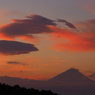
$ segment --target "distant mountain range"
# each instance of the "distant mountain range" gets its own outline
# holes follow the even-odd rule
[[[5,83],[9,85],[19,85],[23,87],[31,88],[35,88],[41,90],[43,89],[48,90],[52,90],[54,92],[58,93],[62,95],[95,95],[95,81],[92,80],[87,77],[80,72],[78,71],[80,70],[75,69],[71,68],[73,69],[70,69],[54,77],[47,81],[34,80],[30,79],[25,79],[10,77],[6,76],[2,76],[0,77],[0,81],[1,83]]]

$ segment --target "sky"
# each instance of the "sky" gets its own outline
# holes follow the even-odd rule
[[[51,78],[65,71],[70,68],[74,68],[78,69],[84,74],[95,80],[95,0],[42,0],[0,0],[0,76],[5,76],[16,77],[34,79],[46,80]]]

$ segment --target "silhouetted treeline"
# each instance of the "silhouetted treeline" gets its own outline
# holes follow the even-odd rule
[[[26,89],[28,88],[20,87],[19,85],[11,86],[5,84],[1,84],[0,82],[0,95],[59,95],[56,93],[51,92],[53,91],[47,90],[42,90],[40,91],[36,89],[32,88]]]

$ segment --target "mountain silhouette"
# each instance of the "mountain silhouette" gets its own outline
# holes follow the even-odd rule
[[[85,82],[89,82],[87,83],[91,82],[89,83],[93,82],[95,81],[93,81],[84,75],[80,72],[79,71],[78,69],[72,68],[70,69],[69,69],[66,71],[56,76],[49,80],[49,81],[53,81],[51,82],[55,81],[58,82],[56,81],[63,82],[69,82],[67,83],[71,82],[75,82],[73,83],[78,82],[76,83]]]
[[[52,92],[59,93],[61,95],[95,95],[95,81],[94,81],[90,79],[84,75],[77,69],[71,68],[64,72],[46,81],[35,80],[29,79],[24,79],[11,77],[5,76],[0,77],[0,81],[1,83],[5,83],[9,85],[20,85],[21,87],[32,88],[30,87],[41,90],[43,89],[48,90],[54,91]]]
[[[69,69],[66,71],[54,77],[49,80],[48,79],[47,86],[48,84],[47,88],[48,86],[52,91],[56,92],[56,90],[59,94],[64,95],[95,95],[95,82],[84,75],[77,69],[73,68]]]

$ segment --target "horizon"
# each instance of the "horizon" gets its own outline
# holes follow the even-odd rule
[[[57,0],[53,1],[49,0],[26,0],[28,1],[22,0],[7,0],[9,1],[4,0],[0,0],[0,13],[1,11],[0,18],[0,76],[7,76],[14,77],[40,80],[45,79],[43,80],[49,79],[56,75],[61,74],[59,73],[64,72],[70,68],[76,68],[91,79],[95,81],[95,0],[72,0],[72,2],[69,0],[63,1],[65,0]]]
[[[94,80],[88,76],[83,74],[79,69],[74,68],[71,68],[67,69],[67,70],[56,75],[51,77],[52,78],[46,79],[34,79],[30,78],[32,79],[26,78],[15,77],[4,75],[5,76],[0,76],[0,78],[6,77],[7,78],[13,78],[14,80],[14,78],[18,79],[22,79],[33,80],[43,81],[47,81],[59,76],[59,75],[63,76],[64,73],[67,72],[71,73],[71,71],[73,71],[72,74],[73,73],[77,72],[80,73],[86,77],[92,80],[93,81],[95,81],[95,80]]]

